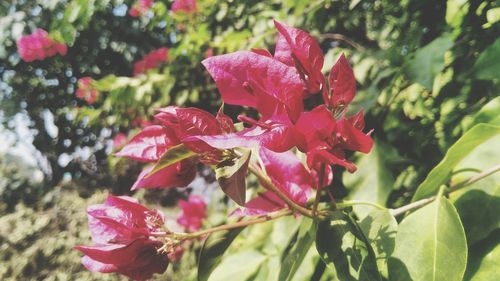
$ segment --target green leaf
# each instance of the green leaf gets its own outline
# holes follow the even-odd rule
[[[500,38],[499,38],[487,48],[483,51],[475,63],[473,69],[475,73],[475,77],[479,79],[486,80],[496,80],[499,78],[498,75],[500,72]]]
[[[432,203],[412,213],[402,221],[398,228],[394,253],[389,260],[389,270],[390,280],[436,281],[447,280],[462,280],[466,268],[467,254],[467,245],[464,230],[457,212],[452,204],[444,197],[440,197]]]
[[[233,255],[226,257],[218,267],[214,271],[212,275],[210,276],[209,281],[216,281],[239,280],[244,281],[249,279],[256,273],[259,268],[267,259],[265,255],[255,250],[250,249],[250,250],[243,251]]]
[[[363,200],[374,202],[383,205],[385,205],[394,183],[394,179],[388,166],[388,161],[393,161],[398,159],[397,152],[392,148],[380,142],[376,142],[374,147],[370,153],[362,155],[356,164],[358,168],[356,173],[345,173],[343,177],[343,181],[345,185],[349,190],[348,199]],[[367,206],[358,206],[353,207],[356,213],[361,218],[367,215],[374,208]]]
[[[300,227],[297,233],[297,238],[292,240],[288,248],[283,252],[282,259],[281,267],[278,280],[283,281],[287,281],[292,280],[306,255],[308,251],[311,247],[315,239],[315,231],[312,219],[304,218]]]
[[[463,189],[451,194],[453,201],[463,223],[467,239],[469,246],[485,238],[494,230],[500,227],[500,218],[498,215],[500,212],[500,172],[497,172]],[[456,167],[456,171],[463,171],[452,177],[452,182],[460,182],[477,174],[477,171],[485,170],[495,165],[500,164],[500,152],[497,147],[500,142],[500,135],[497,135],[482,144],[475,149]]]
[[[378,268],[383,277],[388,278],[388,260],[394,251],[396,234],[398,226],[396,220],[388,210],[374,210],[365,217],[360,223],[360,227],[365,235],[367,237],[371,244],[377,259]]]
[[[321,257],[329,268],[333,266],[340,281],[363,280],[369,281],[382,280],[377,268],[376,258],[370,244],[360,229],[355,220],[345,213],[341,211],[335,211],[331,217],[331,221],[323,221],[318,224],[316,240],[316,247]]]
[[[173,164],[196,155],[196,153],[192,151],[183,144],[179,144],[168,149],[162,156],[151,171],[146,177],[150,176],[162,169]]]
[[[222,259],[222,256],[227,249],[231,244],[237,236],[245,227],[230,230],[213,233],[208,236],[204,242],[198,258],[198,281],[206,281],[210,276],[212,272],[220,263]]]
[[[426,87],[430,91],[432,91],[434,78],[444,67],[444,54],[453,44],[450,34],[446,34],[429,43],[429,44],[419,49],[415,53],[415,57],[405,66],[404,70],[408,76],[412,81],[417,82]]]
[[[482,123],[489,123],[491,124],[500,126],[500,96],[493,99],[483,106],[475,116],[470,127],[477,124]]]
[[[217,180],[222,189],[225,194],[239,205],[244,207],[246,200],[246,175],[251,154],[251,149],[241,149],[242,155],[236,159],[232,160],[228,163],[222,162],[217,167],[215,171]]]
[[[442,161],[434,168],[431,171],[426,178],[417,189],[412,200],[414,201],[435,195],[439,189],[441,185],[445,184],[450,177],[452,171],[458,163],[464,159],[472,150],[482,143],[495,136],[496,135],[500,134],[500,126],[498,126],[487,124],[478,124],[468,131],[456,142],[450,147]]]
[[[470,249],[468,262],[466,271],[464,281],[475,281],[496,280],[500,280],[500,233],[494,233],[488,238],[475,245]]]

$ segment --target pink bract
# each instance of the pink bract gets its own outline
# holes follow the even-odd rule
[[[171,9],[173,13],[177,13],[182,12],[186,14],[196,13],[197,9],[197,5],[196,0],[174,0]]]
[[[144,73],[151,69],[155,69],[168,60],[168,48],[164,47],[153,51],[144,56],[144,58],[138,61],[134,64],[134,76],[140,74],[140,73]]]

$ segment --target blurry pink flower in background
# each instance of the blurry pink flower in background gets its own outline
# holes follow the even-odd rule
[[[57,54],[64,56],[67,52],[67,46],[63,43],[59,43],[48,36],[48,34],[45,30],[38,28],[34,33],[30,35],[22,36],[17,42],[17,46],[19,54],[22,60],[29,62],[36,60],[42,60],[48,57],[51,57]]]
[[[77,98],[84,100],[89,104],[94,104],[97,99],[99,92],[95,89],[93,88],[91,84],[94,80],[90,77],[83,77],[78,80],[78,88],[75,93]]]
[[[127,142],[127,135],[126,135],[123,133],[119,133],[114,137],[113,142],[113,147],[114,149],[118,149],[125,145]]]
[[[143,15],[149,11],[149,10],[152,6],[154,2],[153,0],[138,0],[131,8],[129,12],[130,16],[134,17],[138,17]]]
[[[201,228],[203,219],[206,217],[206,204],[201,196],[195,195],[190,195],[187,201],[183,200],[179,200],[179,204],[181,208],[181,212],[178,217],[177,221],[180,225],[184,227],[189,231],[196,231]]]
[[[171,9],[173,13],[183,12],[187,14],[193,13],[196,12],[197,8],[196,0],[175,0],[172,5]]]
[[[164,47],[153,51],[149,53],[141,60],[137,61],[134,65],[134,76],[145,72],[150,69],[158,68],[163,62],[167,61],[168,57],[168,48]]]

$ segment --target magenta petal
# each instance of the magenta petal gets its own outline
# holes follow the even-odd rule
[[[295,154],[289,151],[281,153],[277,153],[261,147],[259,154],[265,167],[267,173],[275,185],[286,194],[289,195],[292,200],[302,205],[306,203],[312,189],[313,179],[309,172]]]
[[[261,193],[255,198],[251,200],[246,203],[244,208],[239,208],[232,212],[230,216],[239,216],[237,217],[245,216],[249,216],[262,215],[277,211],[286,207],[285,202],[281,199],[274,193],[270,191],[265,192]]]
[[[158,171],[152,175],[148,177],[146,177],[152,170],[154,166],[149,166],[143,169],[138,178],[130,190],[135,190],[141,188],[163,188],[182,187],[186,186],[193,181],[196,174],[196,166],[187,162],[183,162],[184,164],[179,163],[168,166]]]
[[[277,124],[270,129],[265,129],[256,126],[251,128],[245,129],[240,132],[222,135],[210,136],[194,136],[183,140],[183,142],[191,142],[200,140],[215,148],[222,149],[228,149],[238,147],[250,147],[263,146],[274,151],[282,152],[290,149],[295,145],[293,129],[289,126]]]
[[[258,101],[257,92],[262,92],[275,98],[287,107],[292,107],[296,106],[296,97],[302,96],[303,88],[303,84],[296,69],[280,62],[272,58],[252,52],[244,51],[240,51],[234,53],[211,57],[206,59],[202,62],[215,81],[225,103],[230,104],[254,107],[261,111],[258,107]],[[290,109],[291,113],[297,110]],[[268,108],[264,111],[270,111]]]
[[[118,268],[116,265],[112,264],[107,264],[96,261],[87,256],[83,256],[81,260],[82,263],[85,267],[87,269],[90,271],[95,272],[108,273],[117,272]]]
[[[79,246],[73,247],[86,255],[90,258],[99,262],[109,264],[120,265],[129,263],[134,260],[137,254],[140,249],[144,244],[144,240],[138,239],[128,244],[110,244],[106,245],[86,246]]]
[[[156,125],[146,127],[139,133],[131,139],[129,143],[119,152],[114,155],[119,156],[124,156],[138,161],[149,162],[154,162],[158,161],[168,148],[179,143],[179,142],[173,131],[162,126]]]
[[[371,137],[355,127],[350,120],[346,119],[341,119],[338,123],[338,134],[341,136],[342,140],[341,144],[343,148],[354,151],[358,151],[364,153],[369,153],[373,145],[373,141]]]
[[[300,116],[295,125],[298,145],[297,146],[301,151],[306,152],[316,147],[322,143],[331,141],[336,125],[336,121],[332,114],[325,105],[321,105],[308,112],[303,112]]]
[[[274,57],[278,60],[288,65],[295,66],[301,75],[301,78],[306,82],[309,93],[318,93],[325,83],[325,79],[321,71],[323,66],[324,60],[323,54],[316,40],[305,31],[295,28],[287,26],[277,21],[274,21],[276,27],[279,33]]]
[[[337,61],[331,70],[329,77],[330,91],[330,99],[329,104],[335,109],[340,106],[341,107],[345,107],[351,103],[354,98],[356,91],[356,82],[353,71],[343,53]]]

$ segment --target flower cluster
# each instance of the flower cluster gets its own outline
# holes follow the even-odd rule
[[[138,0],[131,8],[129,11],[130,16],[134,17],[138,17],[143,15],[147,13],[154,3],[154,1],[152,0]]]
[[[139,75],[137,74],[143,73],[151,69],[158,68],[160,65],[168,60],[168,48],[159,48],[159,49],[152,51],[145,56],[142,60],[137,61],[134,65],[134,75]]]
[[[90,206],[87,210],[90,230],[94,246],[78,246],[74,247],[85,255],[82,259],[83,264],[89,271],[108,273],[117,272],[135,280],[145,280],[151,278],[154,273],[162,273],[166,270],[168,263],[167,255],[159,250],[164,244],[160,241],[156,240],[152,234],[160,230],[164,224],[164,217],[160,212],[151,210],[137,203],[132,197],[117,197],[109,195],[104,204]]]
[[[48,33],[44,30],[39,28],[35,32],[30,35],[22,36],[17,42],[17,46],[19,54],[22,60],[29,62],[36,60],[44,60],[45,58],[54,56],[57,54],[64,56],[67,52],[67,46],[63,43],[57,42],[48,36]]]
[[[333,177],[330,165],[338,165],[346,167],[348,171],[355,172],[356,166],[345,158],[345,150],[367,153],[372,149],[373,142],[369,135],[362,132],[364,125],[363,111],[351,117],[345,117],[346,109],[355,96],[356,84],[353,72],[345,57],[341,55],[331,71],[327,82],[321,71],[323,67],[324,57],[318,44],[312,36],[302,30],[286,26],[275,21],[278,37],[274,54],[262,49],[255,49],[251,51],[243,51],[207,58],[202,62],[215,81],[225,103],[255,108],[262,115],[258,121],[246,116],[238,116],[239,120],[252,126],[234,134],[211,136],[197,136],[196,138],[215,148],[226,149],[237,147],[261,146],[276,152],[283,152],[295,147],[307,154],[307,164],[316,174],[322,165],[326,164],[327,179]],[[324,102],[309,111],[304,111],[304,99],[319,93],[322,94]]]
[[[148,163],[131,188],[166,188],[187,186],[194,180],[197,164],[207,164],[216,169],[216,175],[223,191],[241,207],[232,212],[233,217],[258,216],[286,210],[290,215],[294,211],[315,217],[315,207],[312,211],[306,208],[314,189],[330,184],[333,178],[332,166],[341,166],[353,173],[357,167],[346,158],[346,151],[369,152],[374,144],[370,135],[363,132],[365,124],[362,111],[350,117],[346,116],[346,111],[356,92],[356,83],[353,71],[342,54],[331,70],[327,80],[322,72],[324,59],[321,49],[314,38],[302,30],[286,26],[275,21],[278,37],[274,54],[264,49],[256,49],[209,57],[202,62],[214,80],[225,103],[253,108],[260,114],[258,120],[242,114],[237,119],[248,125],[237,132],[232,119],[223,113],[223,106],[215,116],[198,108],[183,108],[172,106],[159,109],[154,117],[153,125],[146,126],[125,145],[116,155]],[[91,228],[97,229],[92,235],[100,246],[114,250],[141,241],[139,248],[148,245],[159,246],[148,235],[157,230],[157,224],[141,223],[152,220],[146,214],[152,214],[148,209],[142,210],[142,215],[127,214],[126,219],[117,214],[126,213],[124,208],[102,217],[113,217],[104,221],[89,211]],[[107,255],[96,254],[89,250],[94,247],[78,247],[86,256],[83,262],[89,269],[104,272],[120,272],[133,278],[138,278],[126,270],[136,270],[138,266],[149,269],[141,272],[161,272],[157,261],[149,260],[150,254],[140,255],[145,259],[133,265],[129,264],[139,258],[134,247],[129,247],[131,259],[115,261]],[[180,200],[181,210],[177,222],[189,232],[198,231],[206,214],[206,205],[200,197],[190,196],[187,201]],[[244,181],[247,169],[251,170],[266,190],[258,193],[256,197],[247,201],[245,196]],[[161,249],[168,248],[168,257],[158,258],[166,265],[168,258],[178,260],[182,254],[181,242],[171,244],[165,243]],[[322,102],[311,109],[306,109],[304,100],[321,94]],[[115,226],[111,227],[111,222],[123,224],[130,219],[136,222],[119,233],[114,232]],[[290,150],[295,147],[305,155],[307,165],[303,164],[297,155]],[[173,235],[193,238],[208,232]],[[113,202],[99,208],[116,208]],[[157,214],[155,222],[163,222],[163,218]],[[95,227],[97,217],[103,226]]]
[[[173,13],[177,13],[182,12],[186,14],[191,14],[196,12],[197,8],[196,0],[175,0],[172,5],[171,9]]]
[[[76,97],[80,99],[85,100],[88,104],[92,104],[96,101],[99,94],[99,92],[94,88],[92,86],[93,79],[90,77],[83,77],[78,80],[78,88],[75,93]]]

